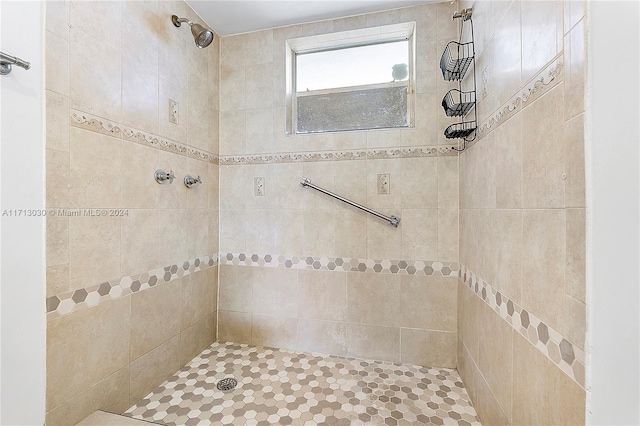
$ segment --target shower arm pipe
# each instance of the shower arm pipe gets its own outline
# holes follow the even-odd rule
[[[366,212],[377,217],[386,221],[390,225],[397,228],[399,224],[401,219],[395,216],[387,216],[380,213],[371,209],[325,189],[311,183],[311,180],[303,176],[300,181],[300,185],[304,188],[311,188],[337,199],[343,202]]]

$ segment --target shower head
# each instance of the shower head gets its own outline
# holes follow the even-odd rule
[[[172,21],[175,27],[180,27],[182,22],[185,22],[189,24],[195,41],[196,46],[199,48],[204,48],[210,45],[214,37],[213,33],[210,29],[206,28],[199,24],[192,22],[185,18],[180,18],[176,15],[172,15]]]

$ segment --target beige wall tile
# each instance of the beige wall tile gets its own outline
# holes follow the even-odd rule
[[[104,40],[112,40],[110,36],[100,40],[93,39],[75,26],[72,21],[72,28],[70,34],[70,48],[69,71],[71,107],[119,122],[121,117],[122,92],[121,69],[121,54],[118,50]],[[109,31],[119,36],[120,32],[113,29]],[[81,4],[85,2],[75,2],[72,4]],[[90,7],[87,2],[85,7]]]
[[[254,314],[252,319],[251,338],[251,344],[258,346],[265,346],[289,349],[296,349],[297,345],[297,318],[291,318],[275,317],[267,315],[262,315]]]
[[[479,358],[479,336],[480,314],[480,301],[464,283],[460,282],[458,284],[457,322],[458,326],[458,332],[460,339],[464,344],[471,357],[476,360]]]
[[[69,195],[70,207],[77,208],[117,208],[121,206],[122,141],[114,138],[78,128],[72,127],[70,131],[70,162]]]
[[[246,221],[245,225],[246,239],[246,245],[252,252],[259,253],[273,253],[274,231],[274,224],[278,219],[277,211],[265,209],[252,209],[246,211]]]
[[[497,24],[493,35],[494,47],[493,70],[495,81],[499,83],[494,86],[496,102],[496,105],[501,105],[507,101],[520,88],[522,80],[521,77],[522,49],[521,2],[510,2],[506,6],[508,8],[503,16]],[[496,20],[500,17],[496,16]]]
[[[521,297],[521,279],[523,256],[522,258],[523,242],[523,235],[522,210],[493,210],[490,212],[491,230],[492,234],[495,236],[491,250],[494,264],[494,273],[490,276],[494,277],[491,283],[497,289],[516,303],[520,303]]]
[[[108,41],[113,47],[120,48],[122,21],[122,8],[120,3],[115,4],[109,1],[98,1],[91,4],[81,1],[70,1],[70,23],[72,28],[76,28],[86,33],[95,39]]]
[[[492,391],[486,382],[480,370],[474,368],[475,376],[474,382],[475,386],[475,392],[474,405],[479,416],[485,424],[496,425],[502,425],[506,426],[511,424],[507,416],[498,402]]]
[[[69,97],[49,90],[45,91],[46,97],[46,148],[59,151],[69,151]]]
[[[556,329],[563,323],[564,311],[564,288],[566,265],[566,237],[565,210],[524,210],[523,215],[522,307],[528,309],[547,324]]]
[[[122,49],[129,57],[146,66],[150,70],[158,70],[159,56],[159,38],[164,21],[162,22],[165,17],[160,15],[157,10],[157,4],[131,1],[122,3]]]
[[[347,356],[347,343],[346,338],[347,328],[347,324],[342,322],[324,321],[298,318],[298,336],[297,349],[303,351],[316,352],[341,356]]]
[[[122,276],[120,268],[121,217],[98,216],[79,216],[69,218],[69,283],[71,289],[82,288],[102,282],[120,278]]]
[[[297,304],[298,309],[297,317],[306,319],[340,321],[345,321],[347,314],[347,273],[343,272],[323,271],[298,271]]]
[[[404,327],[455,332],[457,331],[457,295],[458,277],[421,276],[417,275],[401,275],[401,284],[400,325]]]
[[[189,244],[187,257],[190,259],[205,256],[212,254],[209,250],[209,238],[208,234],[209,230],[209,220],[207,216],[209,210],[205,209],[188,209],[191,218],[187,224],[187,228],[188,232],[187,236]]]
[[[585,345],[586,325],[586,306],[584,302],[577,300],[567,294],[565,297],[565,309],[564,326],[559,330],[568,340],[584,350]]]
[[[246,249],[246,239],[245,224],[246,210],[220,210],[220,252],[225,253],[231,252],[238,253],[243,253]]]
[[[153,133],[158,133],[158,124],[159,110],[158,106],[159,92],[159,87],[158,76],[155,72],[151,71],[131,58],[123,56],[122,65],[122,121],[126,124],[145,131]]]
[[[561,371],[548,359],[523,338],[515,333],[514,346],[513,424],[585,424],[585,391]]]
[[[297,316],[297,271],[293,270],[264,268],[255,268],[253,275],[253,313],[260,314],[291,318]]]
[[[244,110],[246,107],[245,93],[246,89],[245,80],[245,67],[235,67],[223,60],[221,61],[220,74],[220,111],[235,111]]]
[[[477,376],[476,372],[477,368],[474,361],[463,342],[458,335],[457,348],[457,369],[468,393],[472,401],[477,401]]]
[[[46,149],[46,206],[49,208],[53,207],[62,208],[69,206],[69,190],[68,186],[69,182],[70,164],[69,153]]]
[[[160,242],[158,238],[159,233],[158,222],[159,211],[155,210],[129,209],[128,215],[121,217],[121,272],[123,276],[127,276],[142,273],[158,267],[165,266],[161,263],[159,251]]]
[[[347,356],[354,357],[360,357],[385,361],[396,362],[400,362],[400,329],[396,327],[348,323],[347,326]]]
[[[126,208],[135,208],[150,209],[157,208],[159,201],[160,185],[154,180],[155,172],[159,166],[159,150],[136,143],[125,141],[122,142],[122,166],[121,184],[122,198],[121,205]]]
[[[273,224],[273,253],[284,255],[295,255],[303,252],[303,245],[304,241],[300,237],[304,231],[304,212],[301,210],[278,210],[276,219]],[[336,236],[336,248],[338,251],[338,243],[344,241]],[[350,226],[352,222],[345,220],[345,226]],[[355,240],[352,244],[356,244]]]
[[[46,259],[47,266],[68,265],[69,259],[69,219],[65,217],[48,216],[46,220],[46,238],[47,242]]]
[[[253,268],[227,265],[220,265],[219,288],[219,309],[227,311],[252,312],[253,308],[253,297],[252,293],[253,287]]]
[[[186,12],[189,8],[184,6],[179,2],[158,2],[158,14],[161,18],[158,24],[157,30],[163,36],[158,38],[158,69],[160,76],[179,86],[186,87],[188,76],[188,49],[196,48],[193,45],[193,39],[189,31],[176,31],[170,19],[165,18],[174,14],[181,16],[185,16]]]
[[[220,310],[218,313],[218,340],[222,342],[230,342],[251,344],[252,313],[246,313]]]
[[[68,401],[47,412],[45,419],[47,425],[58,426],[65,426],[71,424],[75,424],[81,421],[97,410],[104,410],[109,412],[118,413],[124,412],[130,405],[129,394],[129,366],[126,366],[107,377],[96,384],[78,393]]]
[[[517,114],[494,131],[495,142],[496,166],[496,174],[495,178],[496,188],[496,206],[499,208],[522,208],[522,122],[521,124],[522,114]]]
[[[273,106],[273,82],[274,77],[273,66],[270,62],[254,65],[248,65],[245,67],[246,97],[246,101],[245,105],[247,110],[258,108],[269,108]]]
[[[335,256],[336,220],[337,215],[334,211],[328,210],[304,210],[304,239],[303,254],[306,256]]]
[[[246,133],[246,119],[244,110],[231,110],[229,111],[221,110],[220,115],[220,126],[219,130],[220,144],[220,155],[240,155],[245,153]]]
[[[338,257],[367,258],[367,214],[354,208],[353,209],[334,213],[334,217],[336,218],[335,227],[336,232],[335,237],[335,255]]]
[[[438,208],[450,208],[448,209],[458,208],[459,202],[459,183],[458,156],[452,156],[448,157],[437,157],[438,189]],[[415,175],[412,179],[416,179]]]
[[[130,368],[130,393],[129,404],[133,405],[159,385],[166,379],[175,373],[181,367],[180,358],[180,335],[174,337],[132,362]]]
[[[403,222],[396,228],[391,226],[385,221],[373,216],[368,215],[367,220],[367,258],[372,259],[397,259],[402,252]],[[377,209],[381,213],[388,216],[394,215],[398,216],[399,211],[388,209]],[[401,219],[404,219],[401,214]]]
[[[534,75],[562,49],[562,33],[563,23],[562,12],[563,4],[559,2],[522,2],[522,49],[523,53],[522,60],[522,78],[524,82]]]
[[[186,260],[191,246],[189,227],[190,223],[185,220],[189,211],[183,208],[179,210],[164,210],[158,219],[159,235],[159,240],[163,242],[159,247],[159,256],[163,265],[180,264]]]
[[[434,209],[402,209],[401,223],[398,229],[393,229],[402,233],[402,245],[401,258],[406,259],[419,259],[430,260],[441,259],[438,255],[438,210]],[[387,259],[398,258],[397,254],[392,257],[386,257]]]
[[[564,207],[564,182],[563,178],[564,168],[563,156],[562,101],[562,83],[523,110],[522,115],[523,130],[522,128],[522,171],[523,175],[522,186],[524,207],[531,208],[545,208]]]
[[[434,208],[439,206],[439,197],[438,182],[440,159],[433,157],[426,157],[424,158],[409,158],[401,160],[401,173],[402,195],[401,200],[403,208]],[[446,194],[448,198],[454,194]],[[456,167],[456,181],[457,179],[457,165]],[[457,184],[456,186],[456,200],[457,198]]]
[[[584,137],[584,114],[582,114],[564,123],[564,131],[563,135],[564,145],[564,150],[563,154],[566,177],[565,184],[565,201],[566,207],[585,207],[585,159],[584,146],[585,142]]]
[[[456,345],[458,335],[454,332],[446,332],[427,330],[401,328],[401,362],[403,363],[427,366],[438,366],[448,368],[455,368],[457,364]]]
[[[490,394],[496,401],[493,405],[499,405],[500,409],[507,419],[511,418],[513,370],[513,328],[484,303],[481,304],[480,313],[479,341],[479,351],[478,364],[483,377]],[[486,411],[499,411],[494,408]],[[492,418],[498,416],[493,414]]]
[[[181,289],[182,307],[181,311],[182,315],[181,326],[181,330],[185,330],[190,326],[198,322],[212,313],[216,310],[216,303],[218,291],[217,272],[214,268],[210,268],[203,271],[199,271],[183,277]]]
[[[47,31],[45,35],[45,60],[47,65],[47,69],[45,81],[45,88],[64,96],[69,96],[69,41],[53,33]]]
[[[273,144],[273,112],[271,108],[260,108],[246,111],[246,153],[250,154],[257,153],[270,153],[274,151]],[[259,95],[252,94],[252,97],[258,97]]]
[[[585,283],[586,263],[586,251],[585,240],[586,226],[586,213],[585,209],[566,209],[566,252],[567,260],[565,289],[567,294],[583,302],[586,302],[586,287]]]
[[[390,326],[399,326],[401,305],[400,301],[401,293],[400,276],[388,274],[359,273],[347,273],[347,318],[349,322]]]
[[[129,333],[130,315],[130,298],[123,298],[104,303],[92,308],[52,320],[47,323],[47,410],[50,410],[71,398],[78,393],[83,392],[128,364]]]
[[[586,29],[585,20],[582,18],[564,38],[564,53],[565,75],[565,92],[564,115],[566,121],[585,111],[585,99],[586,65]]]
[[[46,285],[47,297],[60,294],[65,293],[69,290],[69,268],[68,264],[61,264],[63,265],[49,266],[46,269]]]
[[[438,216],[437,223],[438,229],[437,234],[438,242],[437,257],[440,261],[449,262],[458,262],[459,258],[459,212],[457,208],[452,209],[438,209]]]
[[[130,359],[134,360],[165,342],[180,332],[180,318],[181,306],[180,302],[181,290],[181,280],[177,280],[135,293],[131,297],[131,332]],[[166,314],[173,313],[173,315]]]
[[[216,314],[214,313],[204,318],[180,333],[180,365],[185,365],[204,349],[212,344],[216,337]]]
[[[48,3],[45,12],[45,29],[50,32],[66,40],[69,40],[69,1],[65,0],[63,1],[52,1]]]

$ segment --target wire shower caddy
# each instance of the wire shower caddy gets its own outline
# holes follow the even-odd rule
[[[473,9],[469,8],[453,14],[452,19],[462,18],[462,22],[458,41],[452,41],[448,43],[441,57],[440,67],[445,81],[458,81],[458,89],[453,89],[446,93],[442,101],[442,106],[447,116],[452,117],[460,117],[460,122],[450,125],[445,129],[444,134],[447,139],[459,138],[463,140],[462,148],[451,148],[460,153],[467,148],[467,144],[476,139],[477,121],[476,94],[476,71],[473,23],[471,17]],[[462,83],[471,66],[473,66],[473,90],[467,91],[462,91]],[[470,25],[471,40],[463,43],[464,25],[468,21]],[[473,109],[473,119],[466,118]]]

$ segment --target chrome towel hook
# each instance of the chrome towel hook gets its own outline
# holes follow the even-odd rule
[[[32,64],[19,58],[7,54],[3,52],[0,52],[0,75],[6,75],[10,73],[12,69],[12,65],[15,65],[24,68],[25,70],[29,70]]]

